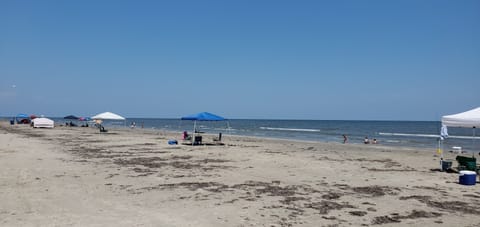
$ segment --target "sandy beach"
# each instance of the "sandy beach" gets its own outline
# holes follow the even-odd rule
[[[52,129],[34,129],[24,125],[9,126],[6,122],[0,122],[0,226],[7,226],[371,226],[480,226],[480,185],[466,186],[458,184],[458,174],[439,171],[439,158],[434,155],[434,150],[427,150],[374,145],[309,142],[267,139],[224,135],[223,140],[224,145],[204,146],[168,145],[168,139],[180,140],[182,133],[135,129],[110,129],[108,133],[100,133],[95,128],[59,127]],[[204,141],[212,141],[213,136],[204,135]]]

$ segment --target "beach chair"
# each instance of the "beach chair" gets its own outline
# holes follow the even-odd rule
[[[458,170],[466,170],[477,171],[476,158],[474,157],[469,157],[458,155],[457,154],[456,159],[458,163]]]
[[[196,145],[201,145],[202,143],[202,136],[195,136],[193,144]]]
[[[187,131],[184,131],[182,134],[182,139],[185,140],[191,140],[192,139],[190,135],[189,135]]]

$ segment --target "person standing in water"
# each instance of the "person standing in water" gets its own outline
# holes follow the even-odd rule
[[[343,143],[345,144],[346,143],[348,139],[346,135],[344,133],[343,136],[343,140],[344,138]]]
[[[365,137],[364,142],[364,144],[370,144],[370,142],[368,138],[369,137]]]

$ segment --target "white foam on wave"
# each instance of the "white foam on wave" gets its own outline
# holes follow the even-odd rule
[[[386,140],[386,142],[391,143],[400,143],[400,141],[396,140]]]
[[[440,137],[440,135],[430,134],[417,134],[399,133],[386,133],[380,132],[379,135],[388,136],[397,136],[416,137],[423,137],[436,138]],[[448,136],[448,138],[463,139],[480,139],[480,137],[464,136]]]
[[[259,128],[263,130],[267,130],[284,131],[290,131],[307,132],[320,132],[320,130],[318,129],[306,129],[290,128],[281,128],[265,127],[261,127]]]

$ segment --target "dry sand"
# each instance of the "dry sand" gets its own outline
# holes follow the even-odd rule
[[[6,122],[0,122],[0,226],[365,226],[480,226],[480,186],[465,186],[458,184],[458,174],[439,172],[439,158],[434,156],[434,149],[427,150],[369,145],[290,141],[257,138],[224,136],[224,146],[203,146],[167,145],[168,139],[179,139],[181,135],[158,131],[124,129],[120,130],[111,129],[108,133],[101,134],[93,128],[80,128],[58,127],[54,129],[35,129],[22,125],[9,126]]]

